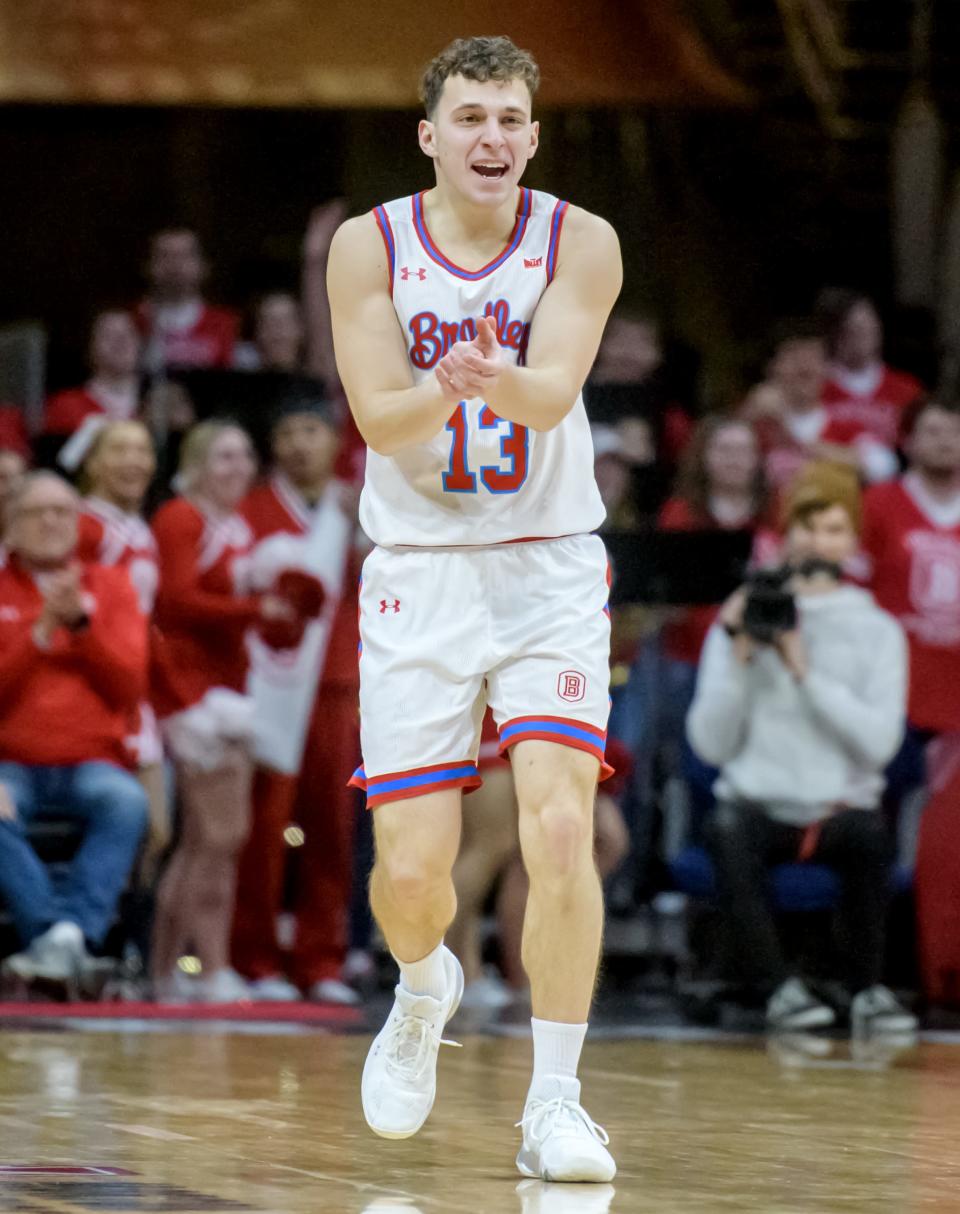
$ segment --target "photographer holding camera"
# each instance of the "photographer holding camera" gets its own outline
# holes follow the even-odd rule
[[[715,864],[720,906],[746,975],[769,994],[766,1015],[770,1029],[795,1030],[830,1025],[836,1016],[790,968],[782,952],[767,894],[768,868],[785,860],[815,860],[832,866],[843,884],[837,924],[855,1031],[910,1031],[916,1023],[881,982],[894,847],[877,807],[884,784],[883,770],[898,748],[904,729],[907,666],[904,636],[898,622],[877,607],[869,593],[841,581],[841,569],[855,550],[860,522],[860,493],[854,474],[837,465],[815,464],[806,468],[787,495],[785,567],[757,574],[728,600],[707,639],[687,727],[690,744],[704,761],[719,768],[716,809],[707,827],[707,843]]]

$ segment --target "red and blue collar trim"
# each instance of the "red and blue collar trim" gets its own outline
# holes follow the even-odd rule
[[[532,208],[532,190],[521,187],[521,196],[514,228],[507,245],[499,255],[485,266],[475,271],[468,271],[452,262],[446,257],[434,242],[427,228],[423,211],[423,198],[426,191],[413,195],[411,201],[414,228],[424,250],[430,259],[455,276],[470,281],[480,280],[499,268],[516,250],[522,241]]]

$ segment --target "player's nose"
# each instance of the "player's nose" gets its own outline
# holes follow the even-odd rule
[[[502,129],[499,122],[495,117],[491,116],[484,125],[482,132],[482,141],[485,146],[492,148],[497,149],[503,146],[505,141]]]

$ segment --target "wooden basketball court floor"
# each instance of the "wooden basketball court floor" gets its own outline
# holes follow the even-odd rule
[[[362,1120],[357,1086],[369,1036],[271,1024],[230,1025],[217,1021],[191,1028],[150,1022],[0,1031],[0,1210],[17,1214],[128,1214],[447,1214],[599,1214],[603,1212],[821,1214],[901,1214],[960,1211],[960,1043],[929,1039],[901,1051],[788,1039],[774,1047],[759,1038],[717,1037],[678,1029],[650,1039],[619,1028],[587,1044],[582,1071],[588,1111],[609,1130],[620,1172],[613,1186],[546,1185],[522,1179],[514,1169],[518,1118],[528,1075],[531,1044],[520,1027],[504,1035],[457,1034],[464,1048],[441,1050],[438,1103],[424,1131],[403,1143],[374,1138]]]

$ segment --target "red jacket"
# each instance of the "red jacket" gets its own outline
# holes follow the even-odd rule
[[[66,766],[96,759],[131,768],[134,759],[126,744],[147,686],[147,623],[127,573],[122,570],[83,564],[82,588],[90,600],[90,624],[78,632],[57,628],[50,649],[40,649],[31,635],[42,609],[42,596],[32,575],[13,557],[0,572],[0,759],[27,764]]]
[[[164,717],[199,702],[210,688],[217,686],[243,692],[248,661],[245,640],[246,629],[259,619],[259,598],[235,593],[233,567],[236,559],[249,551],[253,537],[248,526],[237,513],[226,519],[210,519],[183,497],[165,503],[154,516],[152,527],[157,544],[159,584],[154,616],[157,634],[154,695],[158,716]]]

